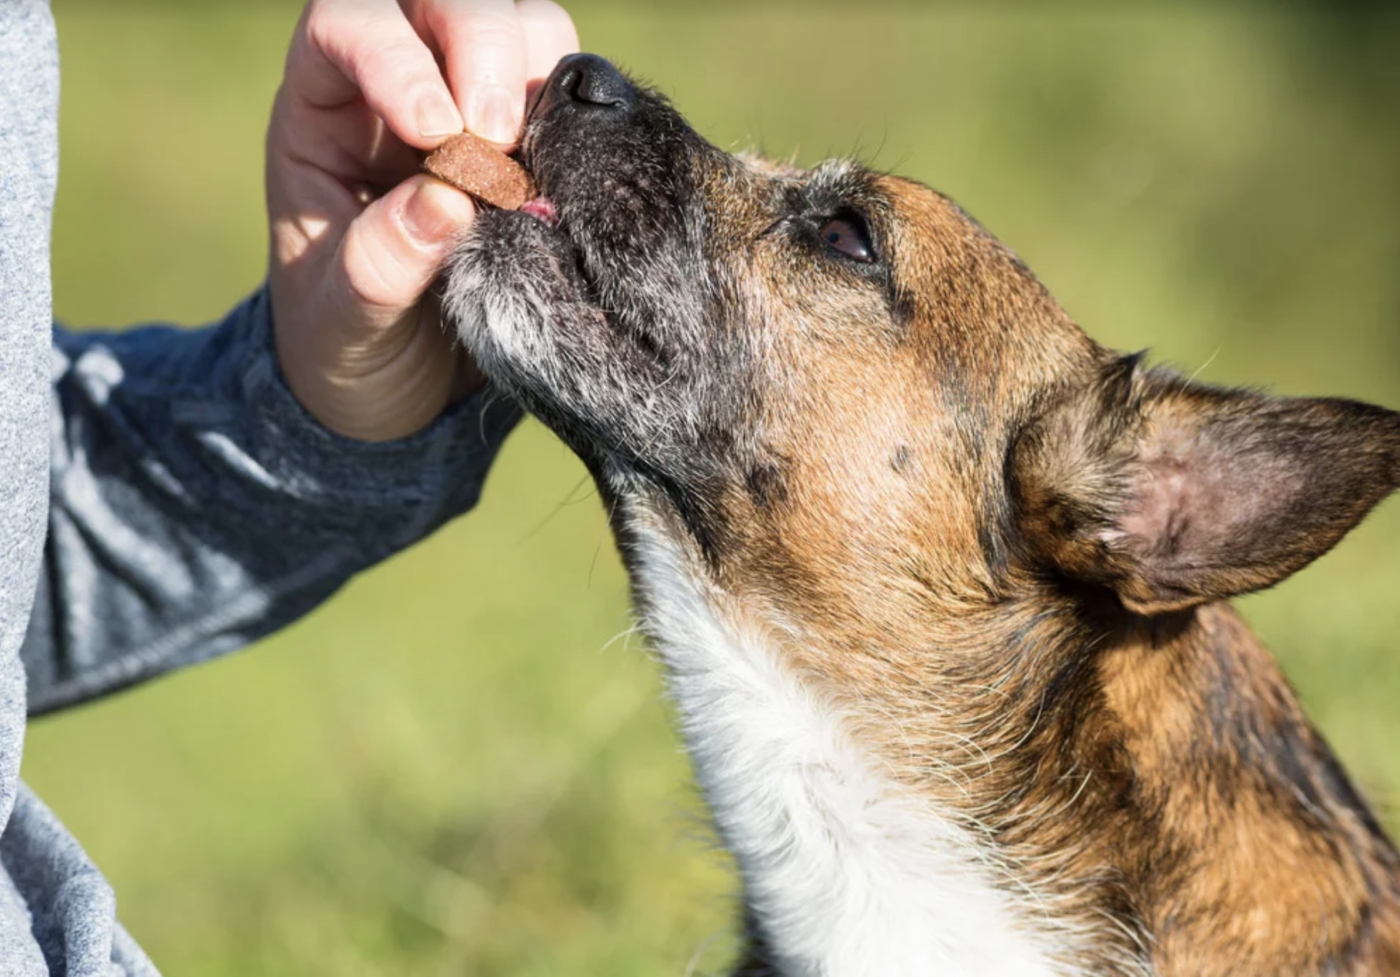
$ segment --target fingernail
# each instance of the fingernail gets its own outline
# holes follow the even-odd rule
[[[475,210],[469,198],[464,194],[440,182],[430,180],[423,183],[403,205],[403,223],[410,236],[422,245],[431,246],[440,244],[455,233],[474,216]]]
[[[490,141],[502,144],[512,144],[516,139],[521,122],[514,100],[504,87],[493,85],[487,85],[474,92],[469,103],[467,126],[472,133]]]
[[[463,131],[463,124],[461,116],[456,106],[445,93],[435,92],[421,98],[418,104],[416,118],[420,134],[426,138],[439,138],[457,134]]]

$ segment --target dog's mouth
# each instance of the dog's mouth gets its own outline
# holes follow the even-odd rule
[[[557,229],[559,224],[558,208],[550,197],[542,192],[535,197],[527,201],[519,208],[519,212],[532,217],[549,227]],[[525,116],[525,125],[527,132],[551,80],[536,84],[529,94]],[[528,137],[522,144],[516,154],[517,161],[534,175]]]
[[[626,309],[628,319],[660,323],[674,318],[663,310],[678,293],[695,288],[691,270],[698,268],[695,209],[703,202],[694,173],[697,160],[723,157],[692,130],[660,94],[635,85],[604,58],[583,54],[564,58],[532,94],[518,158],[535,179],[540,194],[520,210],[549,229],[553,247],[560,250],[567,243],[594,299],[609,310]],[[655,272],[674,268],[664,293],[656,287]]]
[[[561,61],[532,102],[518,159],[533,176],[539,192],[516,212],[497,212],[480,221],[457,256],[447,288],[447,305],[460,334],[495,385],[537,415],[588,461],[598,467],[652,474],[652,481],[667,482],[667,474],[700,469],[698,445],[708,431],[733,429],[733,420],[714,416],[739,400],[732,340],[726,340],[706,249],[706,184],[731,158],[708,144],[656,93],[635,86],[604,59],[578,54]],[[728,391],[713,397],[699,386]]]
[[[528,201],[519,208],[520,212],[528,215],[553,228],[557,228],[559,223],[558,208],[548,196],[540,195]]]
[[[559,207],[551,197],[543,192],[522,205],[517,212],[532,219],[546,229],[561,260],[566,260],[573,272],[575,284],[579,287],[582,298],[591,305],[597,306],[601,304],[597,270],[589,260],[586,249],[570,235],[568,225],[562,218]]]
[[[573,84],[560,74],[570,71],[566,63],[572,59],[562,59],[547,79],[533,88],[529,95],[525,115],[525,135],[516,154],[517,161],[532,174],[540,193],[520,206],[519,212],[533,218],[552,230],[568,236],[561,224],[560,208],[550,194],[547,185],[551,171],[544,163],[540,149],[538,136],[549,114],[567,101],[558,97],[557,92],[562,88],[566,89]]]

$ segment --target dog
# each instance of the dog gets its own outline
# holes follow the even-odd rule
[[[733,974],[752,977],[1137,975],[1211,977],[1400,974],[1400,859],[1269,655],[1225,600],[1276,583],[1327,551],[1400,481],[1400,414],[1342,399],[1285,399],[1204,385],[1100,347],[1078,328],[1022,262],[949,199],[918,184],[838,160],[805,170],[725,153],[705,142],[664,99],[592,55],[566,58],[545,83],[529,116],[520,153],[542,194],[519,212],[483,212],[454,255],[444,284],[445,315],[494,385],[549,425],[587,463],[609,512],[642,624],[666,670],[698,781],[742,876],[747,947]]]

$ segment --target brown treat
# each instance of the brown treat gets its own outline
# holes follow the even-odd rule
[[[516,210],[537,193],[529,173],[517,163],[482,139],[467,132],[450,138],[427,157],[423,165],[428,172],[485,203],[504,209]]]

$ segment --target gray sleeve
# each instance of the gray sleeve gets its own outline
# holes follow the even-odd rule
[[[495,451],[520,415],[513,405],[472,396],[411,439],[375,444],[342,439],[318,425],[297,403],[280,376],[273,349],[266,291],[259,291],[216,326],[191,331],[156,325],[117,333],[54,333],[51,514],[42,578],[23,650],[31,715],[57,709],[243,646],[308,612],[359,571],[421,538],[474,504]]]

